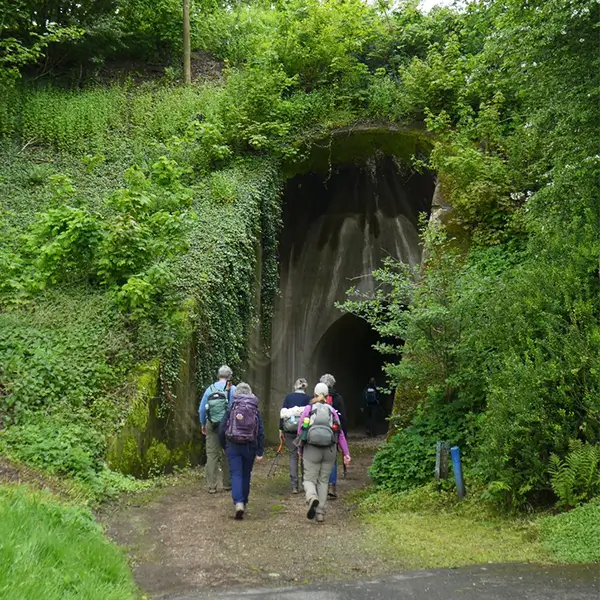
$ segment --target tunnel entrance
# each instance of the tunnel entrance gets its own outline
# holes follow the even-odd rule
[[[434,187],[431,173],[416,173],[409,164],[381,153],[363,162],[332,165],[327,172],[308,172],[294,176],[286,182],[283,200],[283,225],[279,240],[280,294],[276,301],[272,319],[270,354],[266,363],[254,366],[253,381],[258,384],[259,397],[266,398],[268,407],[267,436],[276,440],[281,402],[298,377],[306,377],[311,390],[322,374],[328,372],[334,375],[347,406],[350,427],[356,429],[363,425],[362,392],[370,377],[375,377],[380,385],[385,383],[382,370],[383,358],[371,347],[379,340],[367,323],[354,315],[343,315],[335,305],[346,298],[347,289],[352,285],[361,293],[369,294],[376,288],[372,273],[386,256],[392,256],[412,265],[420,264],[422,250],[418,230],[419,213],[430,213]]]
[[[331,325],[319,341],[315,349],[312,361],[315,368],[319,374],[332,373],[337,380],[336,389],[343,396],[346,408],[349,429],[365,430],[365,415],[361,411],[363,404],[363,390],[372,376],[376,379],[378,386],[382,386],[385,382],[383,368],[383,358],[373,347],[379,340],[379,336],[366,321],[352,314],[345,314]],[[385,425],[383,413],[378,416],[378,428],[380,432]]]

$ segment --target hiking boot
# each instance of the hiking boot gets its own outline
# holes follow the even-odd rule
[[[332,498],[333,499],[337,498],[337,486],[334,484],[329,484],[328,489],[328,497]]]
[[[319,506],[319,502],[318,498],[313,498],[309,500],[309,507],[307,513],[307,518],[312,520],[315,516],[317,507]]]
[[[241,520],[245,517],[244,516],[245,507],[243,503],[236,503],[235,508],[235,519],[237,520]]]
[[[317,513],[316,516],[316,522],[319,523],[323,523],[324,521],[324,514],[322,513]]]

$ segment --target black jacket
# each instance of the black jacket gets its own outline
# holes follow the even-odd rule
[[[346,410],[343,398],[335,389],[331,391],[332,401],[332,405],[334,409],[338,412],[340,419],[340,423],[345,435],[347,435],[347,417]]]

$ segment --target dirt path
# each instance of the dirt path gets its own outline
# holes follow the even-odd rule
[[[318,525],[307,520],[303,495],[290,495],[286,456],[282,453],[275,477],[266,477],[274,455],[273,449],[263,463],[255,466],[249,507],[244,521],[234,521],[231,494],[224,492],[208,495],[200,471],[171,488],[161,490],[158,495],[137,497],[112,506],[100,516],[112,538],[127,548],[131,556],[136,581],[151,598],[167,598],[207,589],[323,582],[364,578],[397,570],[401,565],[370,552],[361,541],[364,528],[354,516],[349,492],[364,486],[367,481],[367,471],[378,441],[355,438],[351,440],[352,465],[345,480],[340,477],[338,486],[340,499],[330,502],[325,525]]]

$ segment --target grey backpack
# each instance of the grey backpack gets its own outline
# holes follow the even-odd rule
[[[298,429],[298,419],[300,418],[293,415],[283,419],[283,431],[287,433],[296,433]]]
[[[313,407],[310,413],[306,442],[312,445],[322,447],[329,447],[337,442],[337,435],[334,427],[335,421],[332,407],[325,403],[316,403]]]

